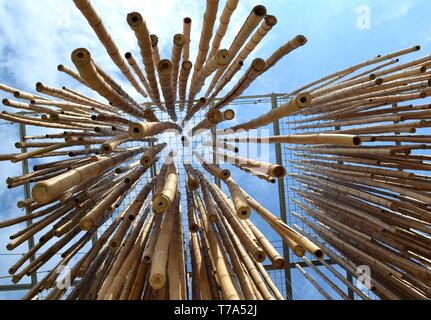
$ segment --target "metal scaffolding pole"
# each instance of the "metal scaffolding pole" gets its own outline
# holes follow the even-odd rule
[[[286,294],[288,298],[292,298],[292,284],[290,262],[290,251],[287,245],[283,242],[283,254],[285,261],[284,271],[285,275]],[[283,222],[287,223],[287,214],[285,192],[285,186],[284,179],[278,179],[279,200],[280,212],[280,217]],[[276,160],[278,164],[283,166],[282,152],[280,143],[275,145]],[[279,120],[273,122],[274,135],[276,136],[280,135],[280,125]],[[271,101],[272,109],[278,108],[278,102],[276,94],[271,94]]]
[[[19,126],[20,141],[25,142],[26,131],[26,127],[25,124],[20,123]],[[29,163],[27,159],[23,161],[22,162],[22,171],[23,175],[29,174]],[[24,184],[24,195],[25,199],[27,199],[31,198],[30,186],[29,183],[25,183],[27,184]],[[31,285],[33,286],[37,284],[38,283],[37,278],[37,273],[33,273],[31,276]],[[34,237],[33,235],[28,241],[28,245],[29,251],[33,248],[35,244]],[[26,223],[28,227],[32,225],[32,220],[28,220]],[[34,261],[35,259],[35,255],[30,256],[30,262]],[[27,152],[27,148],[22,148],[21,150],[22,154]],[[26,213],[27,215],[31,214],[28,209],[26,209]]]

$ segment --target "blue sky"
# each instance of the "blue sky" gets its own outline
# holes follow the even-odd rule
[[[256,81],[244,94],[286,93],[313,80],[363,60],[418,44],[422,46],[422,51],[409,57],[431,54],[431,25],[428,17],[431,7],[429,0],[376,0],[372,1],[356,0],[253,0],[241,2],[234,15],[227,35],[221,46],[227,48],[253,6],[259,4],[266,5],[269,14],[277,15],[278,23],[246,63],[246,68],[254,57],[266,58],[278,47],[298,34],[304,34],[308,39],[308,43],[285,58],[278,65]],[[55,87],[67,86],[97,97],[55,70],[60,62],[71,67],[70,53],[79,46],[88,48],[97,62],[126,88],[130,88],[112,62],[90,27],[71,1],[45,0],[34,1],[30,0],[12,1],[0,0],[0,82],[28,91],[34,91],[34,84],[39,81]],[[170,57],[172,36],[182,31],[182,18],[189,15],[193,20],[192,45],[191,56],[195,58],[205,1],[185,0],[167,0],[161,1],[137,0],[114,1],[92,0],[93,4],[123,54],[130,50],[139,57],[136,40],[126,22],[126,14],[132,11],[141,12],[147,20],[151,32],[158,35],[162,57]],[[15,206],[16,201],[22,198],[22,189],[6,192],[4,181],[6,177],[19,174],[20,166],[2,162],[0,166],[0,218],[12,217],[21,214]],[[263,183],[236,170],[232,170],[235,178],[258,200],[274,213],[278,215],[277,187]],[[0,153],[15,152],[13,145],[18,137],[17,126],[0,125]],[[271,107],[262,105],[250,106],[245,105],[237,108],[237,122],[265,112]],[[320,295],[298,275],[293,280],[299,284],[296,298],[318,299]],[[371,29],[362,30],[357,27],[358,16],[357,8],[364,5],[369,6],[371,14]],[[0,230],[0,253],[6,253],[5,246],[8,235],[12,233],[12,229]],[[10,262],[0,255],[0,277],[6,274],[5,268]],[[40,129],[29,128],[29,134],[40,133]],[[0,298],[12,297],[0,292]],[[254,218],[255,223],[261,224],[260,219]],[[134,90],[128,90],[130,94],[135,95]],[[2,99],[8,95],[1,93]],[[220,1],[221,8],[225,1]]]

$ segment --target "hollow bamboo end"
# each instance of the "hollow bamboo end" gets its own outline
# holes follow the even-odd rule
[[[144,138],[144,128],[142,124],[138,123],[134,123],[129,126],[129,131],[128,131],[131,137],[135,139],[139,139]]]
[[[223,66],[227,65],[230,61],[230,58],[231,56],[228,50],[224,49],[223,49],[219,51],[218,52],[216,58],[218,64]]]
[[[125,55],[125,57],[128,61],[129,60],[132,58],[132,54],[129,52],[128,51]]]
[[[277,269],[283,269],[284,263],[284,259],[280,257],[279,258],[275,258],[273,262],[273,267]]]
[[[85,64],[90,62],[91,60],[91,55],[89,51],[87,49],[83,48],[79,48],[73,51],[71,56],[72,60],[75,64]]]
[[[89,231],[94,225],[94,223],[91,218],[82,218],[80,222],[80,228],[84,231]]]
[[[152,205],[153,211],[159,214],[162,214],[167,211],[170,205],[170,201],[169,200],[166,196],[162,195],[157,195],[154,199]]]
[[[225,169],[226,170],[222,170],[221,177],[224,180],[226,180],[230,178],[231,176],[231,172],[229,170]]]
[[[128,23],[132,28],[137,26],[137,25],[143,21],[143,20],[142,16],[138,13],[136,12],[132,12],[127,15],[127,21]]]
[[[253,60],[252,65],[254,70],[259,72],[263,72],[266,68],[266,63],[263,59],[259,58],[257,58]]]
[[[222,119],[223,115],[221,111],[214,109],[209,111],[208,110],[207,116],[206,114],[208,121],[209,121],[213,124],[215,124],[219,123]]]
[[[193,63],[187,60],[188,61],[184,61],[182,64],[182,68],[185,70],[191,70],[193,66]]]
[[[311,106],[312,98],[312,96],[308,93],[300,93],[296,98],[296,102],[297,106],[301,109],[303,108],[307,108]]]
[[[193,223],[189,225],[189,230],[191,233],[195,233],[199,231],[199,226],[197,224]]]
[[[228,110],[226,110],[223,114],[224,118],[229,121],[233,120],[234,119],[236,114],[235,114],[234,110],[230,109]]]
[[[354,137],[353,138],[353,144],[356,146],[360,146],[362,143],[362,141],[361,137],[357,136],[356,136]]]
[[[287,173],[286,169],[282,166],[275,166],[272,171],[272,175],[276,178],[283,178],[285,177]]]
[[[253,254],[254,259],[258,262],[261,263],[265,261],[266,257],[266,256],[265,252],[261,249],[260,248],[256,250]]]
[[[302,35],[298,35],[295,39],[296,43],[300,46],[302,46],[306,44],[307,43],[307,39],[306,37]]]
[[[159,41],[157,36],[153,34],[151,36],[150,34],[150,39],[152,47],[156,47],[158,45],[158,41]]]
[[[185,36],[182,34],[176,34],[174,37],[174,44],[178,46],[183,46],[185,42]]]
[[[64,70],[64,66],[61,64],[57,66],[57,70],[59,71],[63,71]]]
[[[120,243],[116,240],[111,240],[109,244],[109,248],[112,250],[116,250],[114,249],[118,248],[119,244]]]
[[[12,277],[17,271],[17,269],[12,267],[12,268],[9,269],[8,272]]]
[[[108,144],[104,145],[102,145],[102,149],[101,147],[103,153],[107,154],[112,153],[113,149],[111,148],[113,147]]]
[[[199,183],[195,180],[192,180],[188,181],[188,186],[190,190],[197,190],[199,187]]]
[[[154,289],[160,289],[164,287],[165,283],[165,277],[161,274],[154,274],[156,275],[152,275],[149,280],[151,285],[153,288]]]
[[[251,215],[251,211],[250,207],[246,206],[242,206],[244,207],[240,207],[237,211],[237,215],[241,220],[245,220],[249,219]]]
[[[272,15],[267,15],[265,18],[265,22],[268,26],[272,27],[276,25],[278,21],[276,17]]]
[[[158,65],[158,71],[161,73],[166,73],[170,72],[172,68],[172,64],[170,60],[166,59],[164,59],[160,61]]]
[[[265,6],[261,5],[258,5],[253,8],[253,13],[257,16],[262,17],[266,15],[267,14],[267,10]]]
[[[146,255],[145,255],[143,259],[143,261],[147,264],[151,263],[151,259],[152,260],[150,256]]]
[[[35,185],[32,190],[32,198],[37,202],[40,204],[45,204],[49,202],[51,200],[53,191],[51,187],[45,183],[44,182],[40,182]]]
[[[141,162],[142,166],[145,166],[143,167],[148,168],[151,164],[151,158],[148,156],[144,156],[143,158],[142,156]]]
[[[323,258],[324,256],[324,254],[322,250],[320,249],[316,249],[313,253],[313,255],[317,257],[318,258]]]
[[[185,24],[191,24],[192,23],[192,19],[189,17],[185,17],[183,21]]]

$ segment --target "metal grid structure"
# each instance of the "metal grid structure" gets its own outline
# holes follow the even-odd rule
[[[304,268],[309,268],[302,260],[295,256],[277,235],[268,237],[276,249],[284,256],[285,262],[284,268],[280,270],[275,270],[270,266],[266,266],[267,271],[283,295],[288,299],[297,299],[299,295],[295,287],[301,285],[300,281],[307,280],[295,277],[296,262]],[[305,225],[290,213],[294,211],[304,216],[302,209],[298,207],[294,200],[302,200],[290,187],[301,187],[296,181],[288,176],[278,181],[279,218],[290,225],[297,224],[312,235],[316,236]],[[228,107],[235,108],[242,105],[255,105],[276,108],[288,100],[284,94],[266,94],[268,95],[243,96],[231,103]],[[290,161],[297,159],[294,152],[286,145],[271,145],[275,152],[276,162],[286,167],[288,173],[298,173]],[[114,216],[125,209],[134,198],[142,187],[154,176],[155,170],[159,170],[161,165],[159,163],[156,168],[149,170],[132,191],[126,197]],[[167,142],[170,148],[164,150],[162,157],[166,156],[171,150],[182,153],[183,143],[180,137],[170,134],[165,134],[159,138],[159,143]],[[272,130],[275,135],[284,135],[298,133],[287,123],[285,118],[273,123]],[[36,274],[26,284],[8,285],[0,285],[0,291],[12,291],[27,290],[37,283],[38,278]],[[186,174],[182,164],[177,163],[179,174],[180,192],[185,196]],[[201,110],[190,122],[185,130],[189,130],[205,117],[205,112]],[[155,112],[160,121],[169,121],[167,114],[156,109]],[[20,125],[20,136],[22,142],[26,133],[26,125]],[[351,299],[356,297],[344,284],[339,284],[340,288],[345,288]],[[24,194],[27,199],[30,195],[30,185],[24,185]],[[23,174],[28,170],[28,161],[23,161]],[[200,143],[208,140],[203,137],[198,137],[194,143]],[[187,226],[187,216],[183,209],[183,225]],[[134,147],[143,143],[131,142],[125,146]],[[188,229],[184,228],[186,242],[188,246]],[[211,153],[203,153],[205,159],[211,159]],[[186,201],[183,195],[182,200],[182,209],[186,207]],[[317,266],[322,265],[309,256],[310,260]],[[28,244],[30,249],[35,243],[31,238]],[[181,122],[184,115],[182,112],[178,114]],[[3,254],[0,249],[0,254],[20,257],[15,254]],[[0,274],[0,279],[9,278],[3,276],[3,270]],[[133,158],[129,163],[138,160]],[[103,225],[99,233],[104,231]],[[348,279],[352,281],[352,277],[348,275]],[[307,270],[312,274],[313,270]],[[106,228],[110,221],[105,224]]]

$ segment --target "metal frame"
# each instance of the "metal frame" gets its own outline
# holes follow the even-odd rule
[[[285,285],[286,295],[288,299],[293,299],[292,276],[292,270],[296,268],[296,264],[304,268],[308,268],[305,262],[290,262],[290,249],[283,241],[283,254],[285,261],[285,265],[280,269],[276,269],[271,266],[265,266],[266,271],[276,271],[283,270],[285,281]],[[278,98],[284,98],[286,94],[281,94],[271,93],[273,94],[242,96],[236,99],[231,105],[270,103],[273,110],[278,108]],[[283,222],[287,223],[288,219],[287,205],[286,192],[286,188],[284,179],[279,179],[278,184],[280,213],[280,217]],[[38,283],[37,274],[34,274],[31,278],[31,284],[22,284],[0,285],[0,291],[13,291],[28,290]],[[284,162],[281,146],[280,144],[275,144],[276,163],[283,166]],[[26,124],[20,124],[19,127],[21,141],[24,142],[26,133]],[[280,135],[280,120],[273,122],[274,135]],[[30,186],[28,183],[24,185],[24,192],[25,198],[31,197]],[[22,171],[24,175],[29,172],[28,161],[22,161]],[[33,236],[28,242],[29,249],[33,248],[34,244]],[[348,288],[348,294],[351,299],[354,299],[354,292]],[[322,263],[314,259],[312,262],[315,266],[322,266]],[[154,165],[151,170],[151,176],[156,176],[156,169]],[[214,142],[217,139],[216,130],[212,130]],[[348,274],[347,278],[349,282],[353,281],[352,275]],[[330,260],[324,260],[331,265],[336,264]],[[220,180],[215,180],[216,184],[220,186]],[[21,152],[27,152],[23,148]],[[28,226],[33,222],[29,221]],[[36,257],[32,256],[31,261]],[[214,161],[216,157],[214,152]]]

